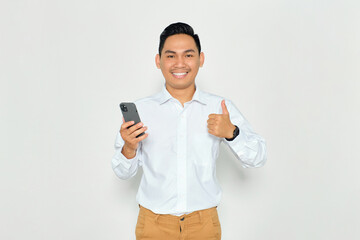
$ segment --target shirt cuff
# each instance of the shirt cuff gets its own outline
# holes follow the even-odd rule
[[[243,167],[247,168],[250,167],[261,167],[264,163],[263,157],[260,157],[264,154],[260,146],[264,140],[261,137],[254,134],[245,133],[241,128],[239,135],[232,141],[227,141],[225,140],[233,152],[242,163]]]
[[[123,148],[122,146],[119,154],[121,159],[125,160],[126,161],[131,162],[135,160],[136,159],[137,159],[139,152],[140,145],[139,147],[138,145],[138,148],[136,150],[135,155],[134,157],[129,159],[124,155],[123,156],[122,149]]]

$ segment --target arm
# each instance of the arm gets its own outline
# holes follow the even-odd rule
[[[141,152],[141,144],[140,144],[134,154],[132,150],[128,151],[126,149],[125,143],[121,136],[119,132],[118,133],[115,142],[115,153],[111,161],[112,167],[113,170],[118,177],[123,180],[128,179],[132,177],[137,173],[138,167],[142,165],[142,161],[140,160]]]
[[[125,122],[123,118],[123,123],[120,130],[117,135],[115,143],[115,153],[112,159],[112,167],[115,173],[119,178],[123,179],[127,179],[133,177],[137,172],[138,166],[142,166],[141,155],[141,141],[149,135],[147,133],[140,137],[136,138],[139,134],[145,131],[148,128],[143,126],[141,122],[137,124],[132,126],[133,122]]]
[[[232,141],[228,141],[224,138],[222,139],[230,148],[238,160],[240,160],[244,168],[249,168],[260,167],[264,165],[266,161],[266,141],[259,135],[254,132],[251,126],[241,113],[231,101],[227,99],[226,104],[230,116],[230,120],[232,124],[238,126],[239,130],[239,135]]]

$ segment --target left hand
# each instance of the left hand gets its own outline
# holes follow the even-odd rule
[[[209,117],[207,121],[208,125],[208,132],[213,135],[222,138],[232,138],[233,136],[233,132],[235,129],[235,125],[231,124],[229,113],[225,104],[225,100],[222,100],[221,104],[222,108],[222,114],[211,114],[207,117]]]

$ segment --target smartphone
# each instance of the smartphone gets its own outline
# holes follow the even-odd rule
[[[137,109],[135,104],[131,102],[124,102],[120,103],[120,108],[122,112],[122,114],[125,120],[125,122],[132,121],[134,121],[134,124],[128,127],[129,128],[134,125],[140,122],[141,122]],[[144,133],[143,131],[142,133],[135,137],[137,138],[145,134]]]

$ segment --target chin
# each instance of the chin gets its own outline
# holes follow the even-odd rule
[[[191,82],[185,81],[187,82],[177,79],[170,81],[166,81],[167,84],[174,88],[186,88],[190,86],[194,83],[193,81]]]

